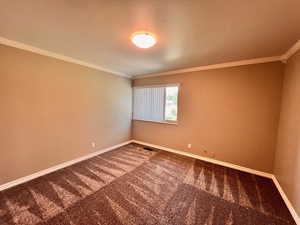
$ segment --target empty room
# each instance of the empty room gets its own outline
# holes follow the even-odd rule
[[[300,225],[300,0],[256,0],[248,1],[226,0],[45,0],[0,0],[0,225]]]

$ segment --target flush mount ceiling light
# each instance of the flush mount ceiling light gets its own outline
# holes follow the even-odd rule
[[[149,32],[146,32],[142,31],[140,32],[136,32],[132,35],[131,40],[138,48],[142,48],[144,49],[149,48],[155,45],[156,43],[156,39],[154,35]]]

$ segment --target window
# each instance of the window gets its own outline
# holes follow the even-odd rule
[[[165,85],[142,87],[133,87],[133,120],[142,120],[146,121],[174,123],[177,121],[178,105],[178,97],[179,85],[175,84],[176,85]]]

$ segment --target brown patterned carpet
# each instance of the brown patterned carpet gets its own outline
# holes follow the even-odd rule
[[[19,224],[34,225],[94,225],[98,224],[115,225],[140,225],[144,224],[167,225],[254,225],[258,224],[269,225],[280,225],[295,224],[289,212],[272,181],[268,179],[171,153],[157,150],[150,152],[137,145],[128,145],[58,171],[4,191],[0,193],[0,225],[15,225]]]

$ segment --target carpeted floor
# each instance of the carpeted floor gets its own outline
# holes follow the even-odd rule
[[[19,224],[30,225],[34,224],[43,225],[94,225],[98,224],[123,225],[129,224],[134,225],[150,224],[161,225],[220,225],[224,224],[237,225],[278,225],[295,224],[290,214],[272,181],[268,179],[186,157],[158,150],[148,151],[137,145],[128,145],[50,174],[7,190],[0,192],[0,225],[15,225]]]

